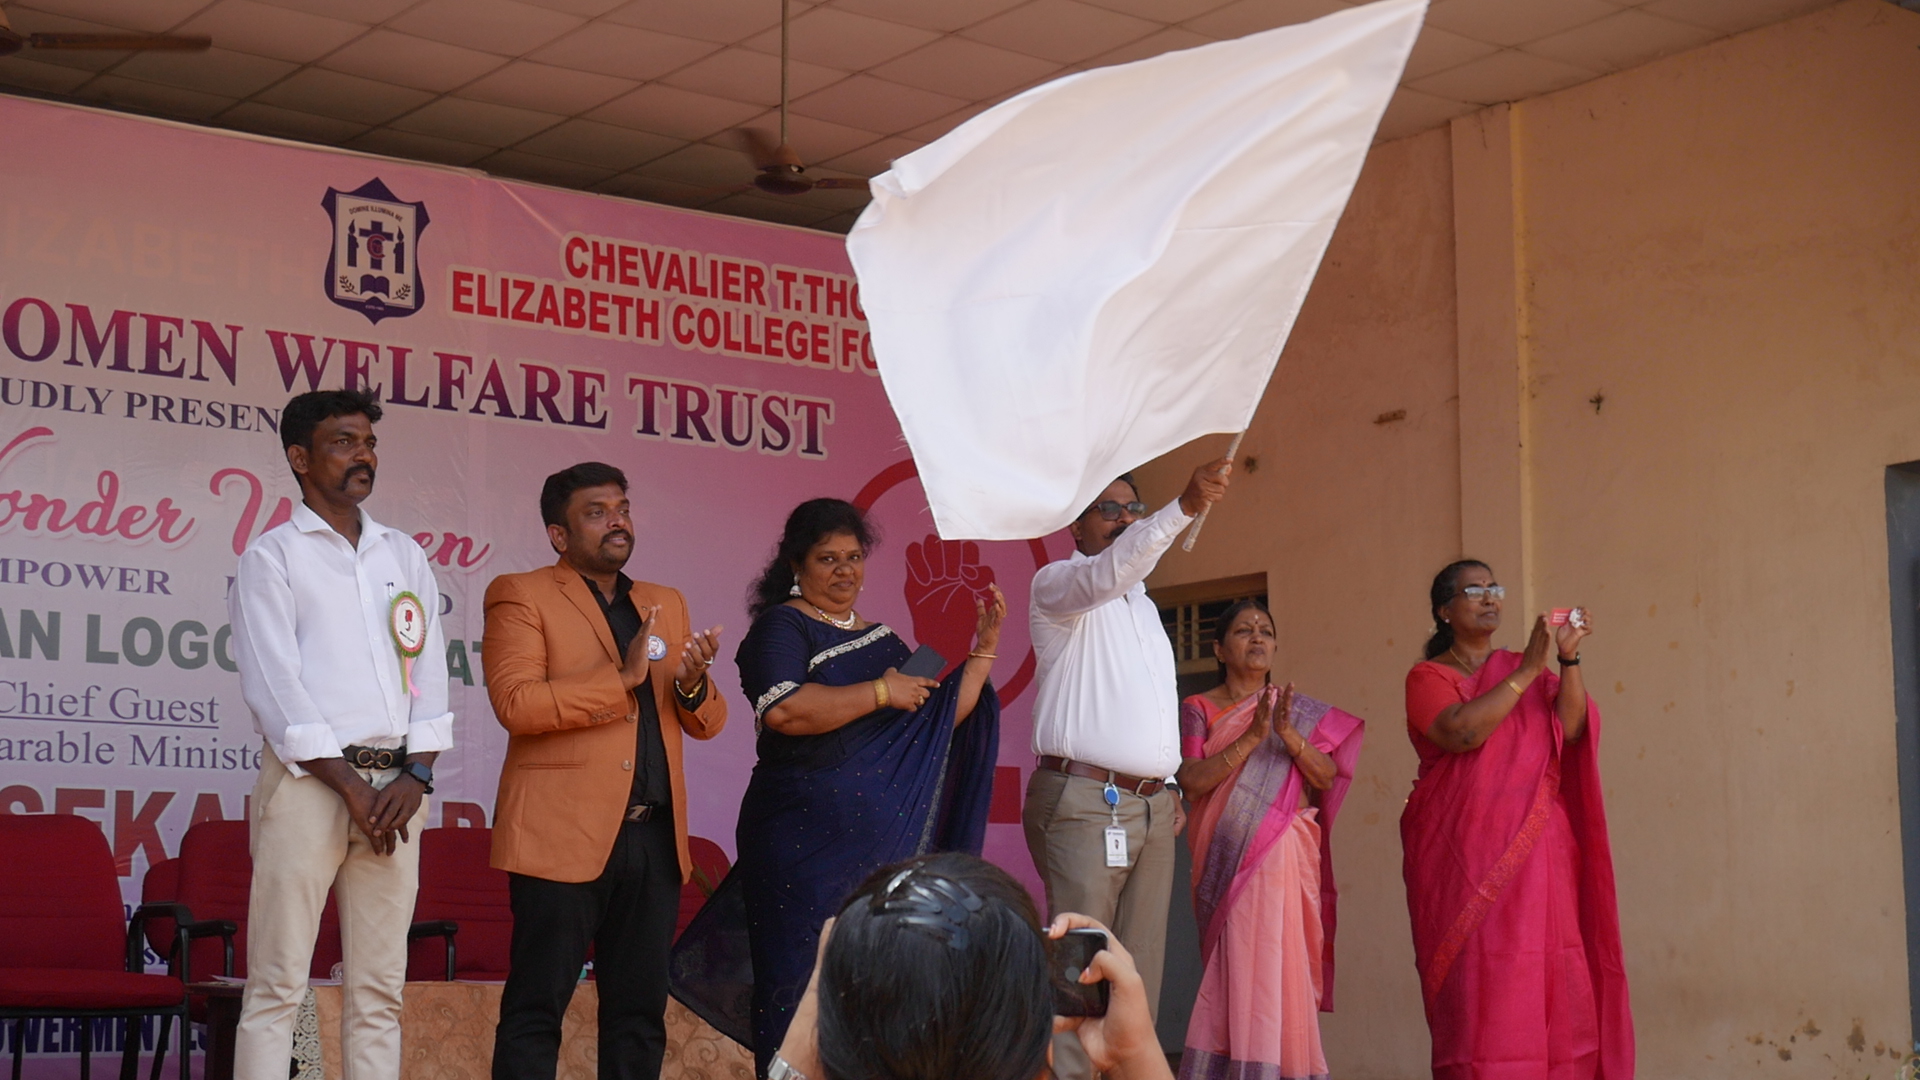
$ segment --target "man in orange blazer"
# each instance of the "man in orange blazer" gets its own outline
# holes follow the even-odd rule
[[[556,473],[544,482],[540,510],[559,560],[553,567],[495,578],[486,592],[483,656],[493,711],[510,736],[496,803],[492,865],[509,872],[514,921],[510,973],[503,992],[492,1066],[494,1080],[551,1080],[556,1071],[562,1019],[592,944],[599,995],[599,1080],[657,1080],[664,1052],[668,960],[681,886],[689,872],[681,734],[708,740],[725,725],[726,706],[706,673],[718,650],[719,627],[692,633],[684,597],[674,588],[631,580],[621,572],[634,546],[625,474],[613,466],[589,462]]]

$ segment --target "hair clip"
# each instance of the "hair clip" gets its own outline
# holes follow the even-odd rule
[[[917,929],[957,950],[963,950],[970,944],[967,923],[970,916],[984,907],[984,901],[964,883],[909,867],[895,874],[871,901],[870,910],[874,913],[894,916],[902,926]]]

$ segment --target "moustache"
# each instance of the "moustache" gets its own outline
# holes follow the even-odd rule
[[[625,530],[620,530],[616,529],[611,531],[604,536],[602,542],[603,547],[616,538],[624,538],[631,547],[633,542],[633,538],[631,533]]]
[[[356,474],[363,474],[371,484],[375,477],[375,469],[371,466],[363,463],[350,466],[343,475],[343,481],[352,479]]]

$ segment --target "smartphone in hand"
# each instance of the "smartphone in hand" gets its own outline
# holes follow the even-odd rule
[[[1570,624],[1579,629],[1584,629],[1586,625],[1586,613],[1584,608],[1575,607],[1571,608],[1556,608],[1551,610],[1548,617],[1548,625],[1555,627]]]
[[[1049,967],[1053,987],[1055,1015],[1066,1017],[1104,1017],[1109,1007],[1110,983],[1104,979],[1091,984],[1080,984],[1079,978],[1096,954],[1108,947],[1107,933],[1093,929],[1073,929],[1050,943]]]
[[[934,679],[939,679],[948,662],[932,646],[922,645],[896,670],[905,675]]]

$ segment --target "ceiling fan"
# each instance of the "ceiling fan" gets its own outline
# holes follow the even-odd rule
[[[786,196],[800,195],[816,189],[868,189],[868,180],[854,178],[816,178],[806,175],[806,167],[799,155],[788,142],[788,122],[790,30],[790,0],[781,0],[781,66],[780,129],[777,143],[770,133],[754,128],[737,129],[736,135],[742,148],[754,163],[757,173],[752,182],[752,186],[765,193]]]
[[[0,57],[26,49],[39,50],[182,51],[203,51],[211,46],[211,38],[206,36],[124,33],[40,33],[22,34],[13,30],[7,18],[4,8],[0,8]]]

